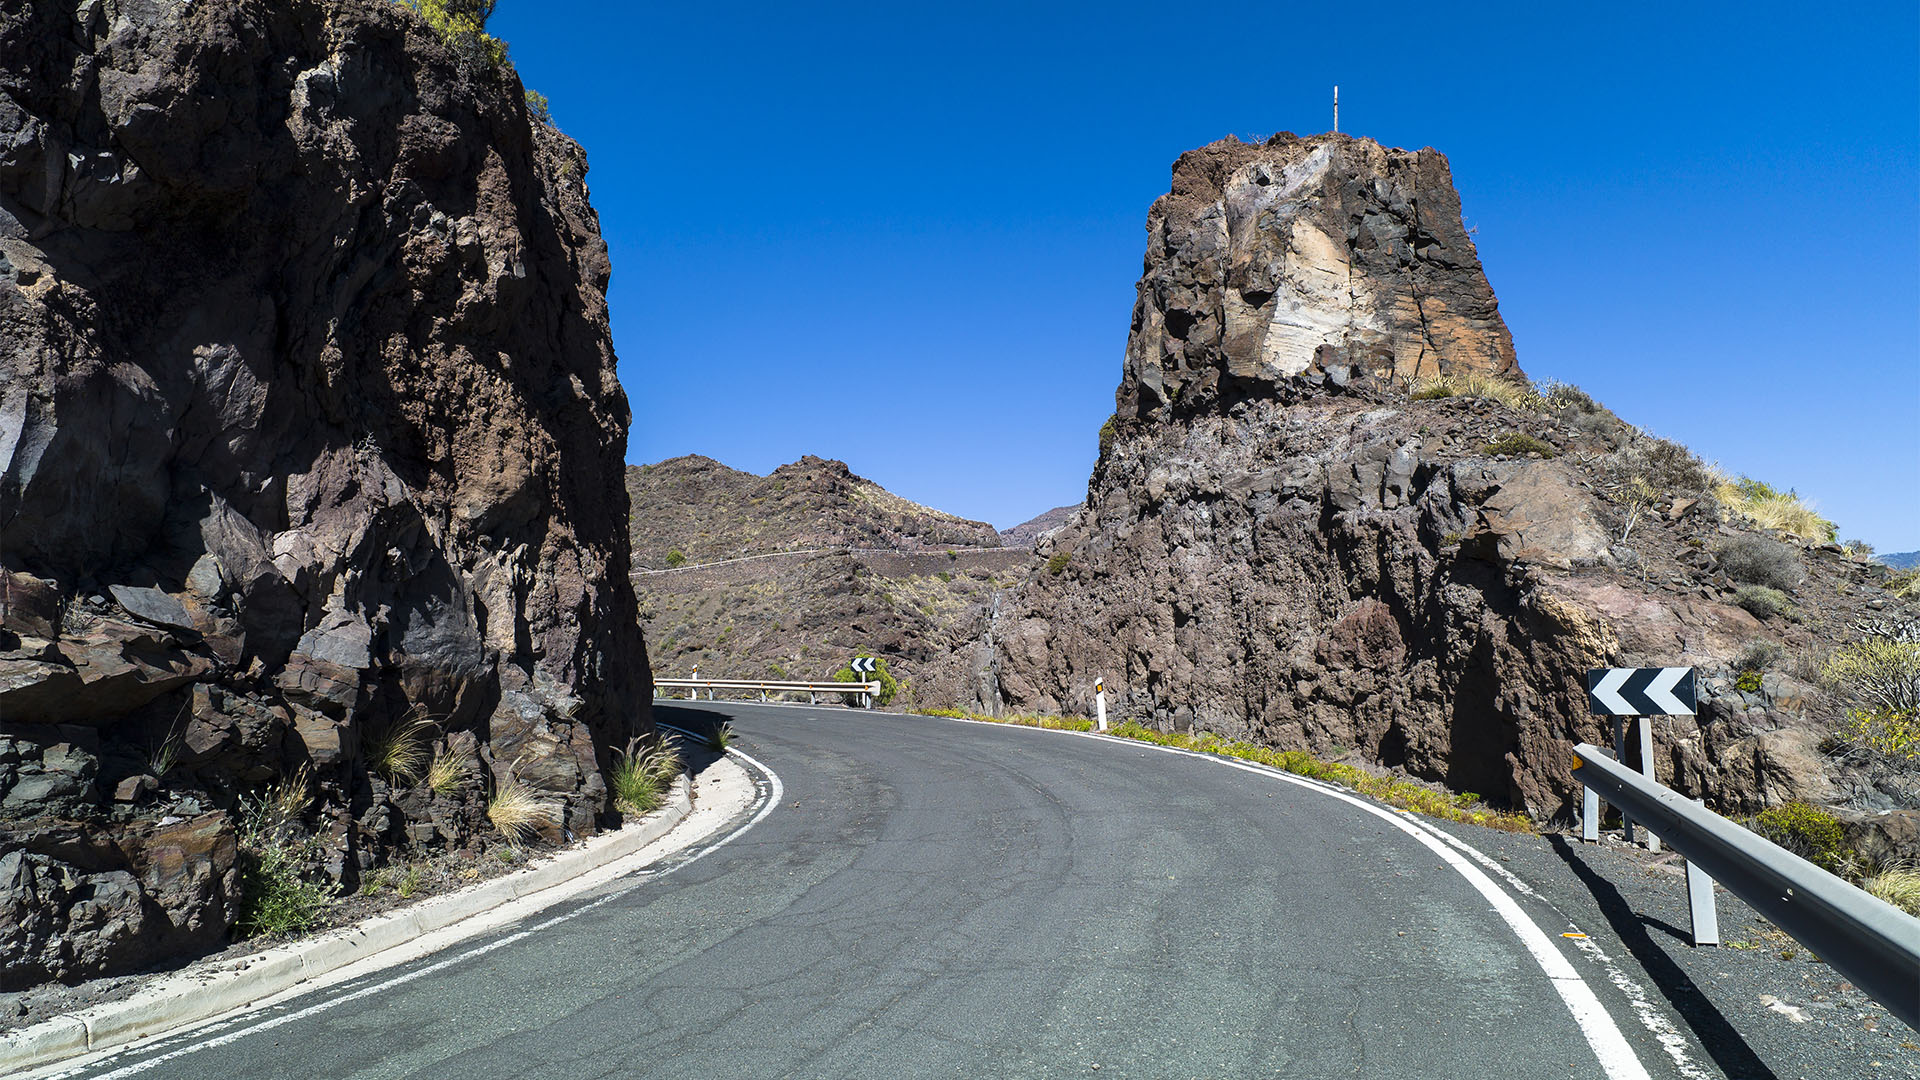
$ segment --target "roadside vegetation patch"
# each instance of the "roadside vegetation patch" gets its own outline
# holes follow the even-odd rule
[[[1517,432],[1507,432],[1481,447],[1481,453],[1491,456],[1505,456],[1522,457],[1530,455],[1537,455],[1542,458],[1552,458],[1556,452],[1551,445],[1533,436]]]
[[[1791,801],[1762,811],[1753,821],[1753,830],[1778,845],[1837,875],[1851,877],[1847,872],[1855,857],[1845,844],[1843,824],[1834,815],[1802,801]]]
[[[256,795],[241,797],[239,808],[238,853],[240,896],[236,929],[240,938],[300,933],[317,925],[331,900],[331,886],[309,878],[323,852],[318,841],[301,821],[311,802],[311,773],[304,766]]]
[[[608,772],[608,782],[616,805],[623,813],[638,816],[651,812],[661,805],[672,782],[682,769],[680,759],[669,738],[656,737],[650,740],[630,739],[624,749],[614,751],[612,765]]]

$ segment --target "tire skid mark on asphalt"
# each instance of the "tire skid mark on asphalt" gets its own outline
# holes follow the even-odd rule
[[[755,779],[756,797],[766,797],[762,806],[748,821],[718,840],[708,844],[692,855],[664,867],[644,869],[633,874],[625,885],[573,910],[443,960],[280,1015],[248,1024],[261,1010],[243,1013],[149,1047],[120,1051],[103,1060],[47,1076],[45,1080],[64,1080],[90,1074],[91,1069],[111,1064],[115,1058],[147,1052],[185,1040],[188,1044],[106,1072],[91,1074],[94,1080],[122,1080],[201,1051],[225,1046],[255,1034],[266,1032],[408,983],[509,946],[595,910],[656,879],[673,874],[732,842],[765,819],[780,803],[785,789],[777,773],[760,761],[733,747],[725,752],[744,761],[760,773]],[[246,1025],[208,1038],[207,1033],[242,1024]],[[263,1011],[270,1012],[286,1009],[284,1004]]]

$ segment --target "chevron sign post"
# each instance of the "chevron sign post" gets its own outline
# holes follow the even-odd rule
[[[1694,715],[1697,711],[1694,669],[1688,668],[1593,669],[1588,672],[1589,703],[1592,714],[1609,716]]]
[[[1650,779],[1654,778],[1652,733],[1650,717],[1657,715],[1696,715],[1697,709],[1694,668],[1686,667],[1661,668],[1623,668],[1593,669],[1588,672],[1589,705],[1592,714],[1613,717],[1615,760],[1626,763],[1626,724],[1630,718],[1639,717],[1638,728],[1641,772]],[[1598,840],[1599,807],[1597,794],[1588,787],[1583,798],[1583,837]],[[1633,838],[1633,824],[1623,811],[1622,818],[1628,842]],[[1660,851],[1660,839],[1648,832],[1648,849],[1655,852]]]
[[[868,677],[876,670],[876,660],[868,656],[858,656],[853,658],[850,665],[852,670],[860,681],[865,682],[870,681]],[[872,709],[873,699],[871,694],[862,693],[862,697],[866,708]]]

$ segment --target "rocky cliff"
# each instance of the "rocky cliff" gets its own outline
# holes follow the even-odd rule
[[[1774,539],[1715,506],[1714,480],[1686,450],[1636,431],[1571,387],[1533,389],[1524,378],[1462,219],[1444,158],[1343,136],[1280,137],[1258,147],[1230,140],[1184,155],[1149,215],[1149,244],[1119,390],[1084,507],[1065,527],[1041,540],[1029,577],[980,628],[985,654],[972,660],[985,707],[1090,712],[1092,680],[1104,674],[1116,717],[1359,759],[1547,818],[1565,818],[1578,796],[1567,766],[1570,741],[1608,738],[1586,707],[1583,675],[1590,666],[1694,664],[1705,676],[1702,715],[1657,721],[1660,777],[1735,813],[1797,796],[1874,812],[1914,804],[1904,781],[1840,772],[1822,751],[1832,730],[1816,689],[1819,655],[1859,624],[1914,614],[1880,588],[1887,572],[1831,545]],[[1736,555],[1762,550],[1792,611],[1747,606]]]
[[[631,588],[621,472],[629,405],[616,378],[604,297],[609,271],[577,144],[529,116],[514,74],[449,50],[419,16],[386,0],[21,3],[0,11],[0,831],[0,987],[121,970],[225,941],[240,904],[233,813],[250,792],[311,775],[309,829],[327,879],[345,888],[399,845],[472,848],[487,831],[484,792],[518,780],[556,806],[552,837],[591,831],[609,815],[601,773],[608,747],[649,728],[647,663]],[[435,792],[393,762],[395,737],[417,737],[459,777]]]

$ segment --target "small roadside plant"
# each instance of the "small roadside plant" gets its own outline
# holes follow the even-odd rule
[[[1625,521],[1620,542],[1626,542],[1635,526],[1658,501],[1660,493],[1650,478],[1642,474],[1634,474],[1621,481],[1613,490],[1613,495],[1625,511]]]
[[[392,721],[367,740],[365,754],[369,766],[396,789],[410,787],[421,779],[429,765],[428,742],[435,728],[434,722],[426,716],[423,709],[416,707]]]
[[[1757,536],[1739,536],[1726,541],[1715,550],[1717,567],[1736,582],[1762,586],[1777,590],[1790,590],[1796,587],[1805,575],[1797,556],[1789,546],[1776,540]]]
[[[316,926],[331,897],[330,886],[304,877],[319,853],[319,842],[304,827],[300,819],[311,804],[311,773],[304,764],[292,774],[255,795],[241,797],[238,809],[238,866],[240,873],[240,896],[235,926],[240,938],[296,933]]]
[[[1897,571],[1887,578],[1884,586],[1895,598],[1904,599],[1920,597],[1920,566]]]
[[[1518,412],[1546,412],[1546,401],[1523,376],[1514,378],[1469,373],[1444,375],[1418,382],[1410,396],[1415,401],[1440,399],[1454,396],[1493,399]]]
[[[1555,451],[1551,445],[1535,437],[1520,432],[1507,432],[1482,447],[1481,453],[1492,456],[1511,456],[1518,457],[1536,454],[1542,458],[1553,458]]]
[[[1781,616],[1791,616],[1795,610],[1789,597],[1778,590],[1758,585],[1741,585],[1735,590],[1734,603],[1759,619],[1765,619]]]
[[[532,789],[517,777],[517,768],[509,768],[507,781],[497,784],[487,804],[486,815],[489,820],[515,850],[533,838],[542,826],[557,822],[558,816],[553,806],[539,797]]]
[[[1046,572],[1051,576],[1059,576],[1067,567],[1071,560],[1071,553],[1063,550],[1056,552],[1049,557],[1045,565]]]
[[[1905,768],[1920,766],[1920,643],[1873,635],[1835,651],[1821,668],[1821,680],[1846,710],[1836,734],[1841,741],[1882,758],[1890,764]]]
[[[629,740],[624,750],[616,750],[608,778],[616,806],[625,814],[640,816],[658,808],[664,800],[665,792],[680,770],[679,758],[670,740],[657,736],[649,740],[638,737]]]
[[[1791,801],[1762,811],[1753,821],[1754,831],[1784,848],[1833,873],[1844,875],[1852,856],[1845,846],[1843,827],[1834,815],[1802,801]]]
[[[461,762],[450,754],[442,753],[433,757],[425,773],[425,780],[429,789],[436,795],[449,796],[454,795],[467,785],[468,778]]]
[[[714,749],[724,752],[731,746],[734,740],[735,734],[729,722],[723,722],[714,729],[712,744]]]
[[[833,674],[832,681],[847,683],[867,681],[878,681],[881,689],[876,697],[876,704],[885,705],[891,702],[900,689],[900,682],[888,671],[888,663],[885,658],[873,657],[871,653],[863,651],[856,654],[857,658],[873,658],[875,662],[875,669],[870,680],[855,675],[850,665],[842,667]]]
[[[668,551],[665,557],[666,565],[671,568],[676,568],[682,566],[687,562],[687,556],[677,548]]]
[[[1781,491],[1764,482],[1743,476],[1731,480],[1718,480],[1712,492],[1723,506],[1749,519],[1761,527],[1816,542],[1831,542],[1837,538],[1837,525],[1821,516],[1792,489]]]
[[[1916,917],[1920,917],[1920,867],[1903,861],[1881,868],[1878,872],[1863,879],[1859,886],[1870,894]]]

